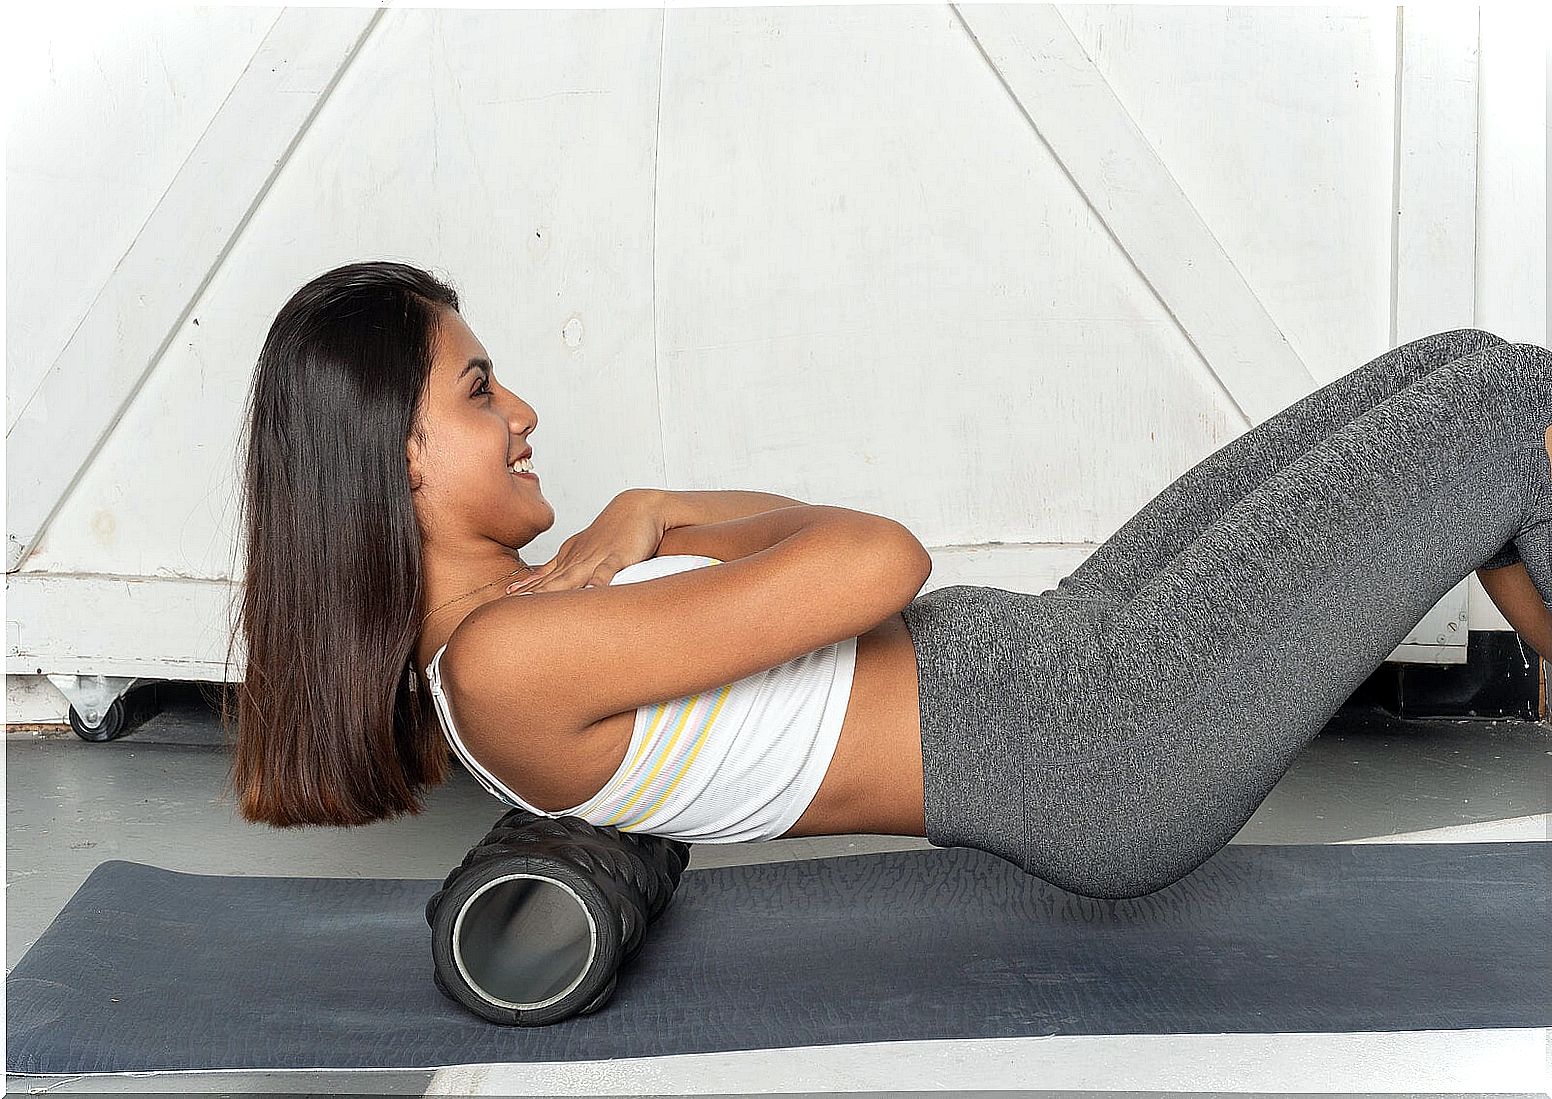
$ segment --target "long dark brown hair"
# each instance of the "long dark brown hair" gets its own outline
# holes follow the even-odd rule
[[[406,441],[425,438],[417,410],[430,373],[441,312],[460,308],[455,290],[427,272],[400,262],[353,263],[328,271],[302,286],[278,312],[259,355],[248,406],[242,496],[246,557],[238,634],[246,646],[246,667],[237,695],[233,764],[227,785],[244,820],[276,826],[356,826],[425,809],[418,792],[446,781],[451,763],[424,686],[411,690],[423,579],[420,532],[409,489]],[[230,718],[223,691],[222,726]]]

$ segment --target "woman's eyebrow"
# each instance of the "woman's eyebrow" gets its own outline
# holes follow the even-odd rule
[[[492,368],[491,362],[486,358],[471,358],[455,380],[458,381],[472,369],[483,369],[488,376]]]

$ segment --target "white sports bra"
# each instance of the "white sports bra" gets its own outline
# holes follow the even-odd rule
[[[813,800],[833,758],[851,692],[858,639],[848,638],[717,689],[637,708],[630,744],[616,772],[590,800],[565,811],[544,811],[525,802],[478,762],[459,739],[438,671],[445,644],[425,669],[438,717],[449,744],[487,791],[503,802],[546,817],[575,816],[595,824],[671,837],[689,842],[726,843],[777,838],[797,821]],[[721,563],[717,558],[695,555],[666,555],[621,568],[610,584],[631,583]]]

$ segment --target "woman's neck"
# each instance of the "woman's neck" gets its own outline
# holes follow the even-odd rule
[[[416,649],[416,671],[423,676],[425,667],[468,615],[482,605],[503,597],[507,584],[522,578],[531,569],[519,558],[517,551],[499,545],[495,551],[452,562],[427,560],[425,568],[425,596],[419,613],[422,618]]]

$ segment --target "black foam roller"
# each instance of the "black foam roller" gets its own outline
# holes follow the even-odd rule
[[[665,837],[624,832],[613,826],[597,826],[573,816],[550,818],[515,807],[504,814],[427,901],[425,915],[432,932],[433,980],[440,991],[485,1019],[508,1025],[539,1026],[600,1009],[614,993],[619,969],[643,947],[649,926],[670,902],[690,857],[690,844]]]

